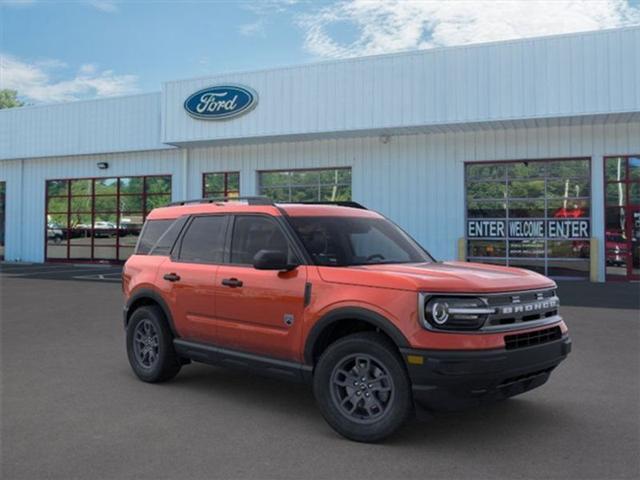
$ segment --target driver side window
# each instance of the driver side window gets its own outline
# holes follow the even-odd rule
[[[252,265],[254,257],[259,250],[276,250],[285,252],[291,262],[295,258],[290,248],[286,237],[277,223],[269,218],[261,216],[243,215],[236,216],[231,244],[230,261],[231,264]]]

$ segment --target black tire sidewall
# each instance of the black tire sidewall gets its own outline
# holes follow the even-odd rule
[[[324,418],[338,433],[352,440],[364,442],[374,442],[384,439],[393,433],[405,423],[413,410],[410,382],[404,366],[394,346],[380,334],[367,332],[347,336],[331,344],[323,354],[317,364],[314,373],[313,389],[316,400]],[[389,370],[388,374],[393,378],[395,399],[388,413],[379,421],[369,424],[364,424],[349,420],[339,409],[334,402],[331,392],[331,376],[334,368],[343,358],[356,353],[365,353],[380,360],[383,365]]]
[[[129,362],[135,374],[142,380],[148,382],[157,382],[166,380],[176,375],[181,367],[173,346],[173,336],[167,326],[163,312],[157,307],[149,306],[139,308],[133,312],[127,326],[126,345]],[[158,360],[152,368],[145,368],[140,364],[135,356],[134,349],[134,333],[137,326],[142,320],[147,320],[151,322],[158,335],[159,342],[158,349]]]

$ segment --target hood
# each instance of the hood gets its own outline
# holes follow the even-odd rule
[[[327,282],[406,290],[435,292],[488,293],[527,290],[554,287],[555,283],[543,275],[527,270],[486,264],[459,262],[445,262],[441,263],[399,264],[371,265],[339,268],[331,267],[319,267],[320,276]]]

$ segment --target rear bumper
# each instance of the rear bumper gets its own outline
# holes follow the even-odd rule
[[[468,351],[423,350],[406,348],[401,349],[412,384],[414,400],[426,408],[441,410],[451,410],[479,404],[487,401],[502,399],[528,391],[545,383],[551,372],[571,352],[571,339],[565,334],[560,339],[539,345],[509,350],[504,349],[494,350]]]

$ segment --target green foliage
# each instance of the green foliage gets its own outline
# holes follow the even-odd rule
[[[17,98],[17,90],[3,89],[0,92],[0,109],[20,107],[24,105],[24,102],[23,102]]]

